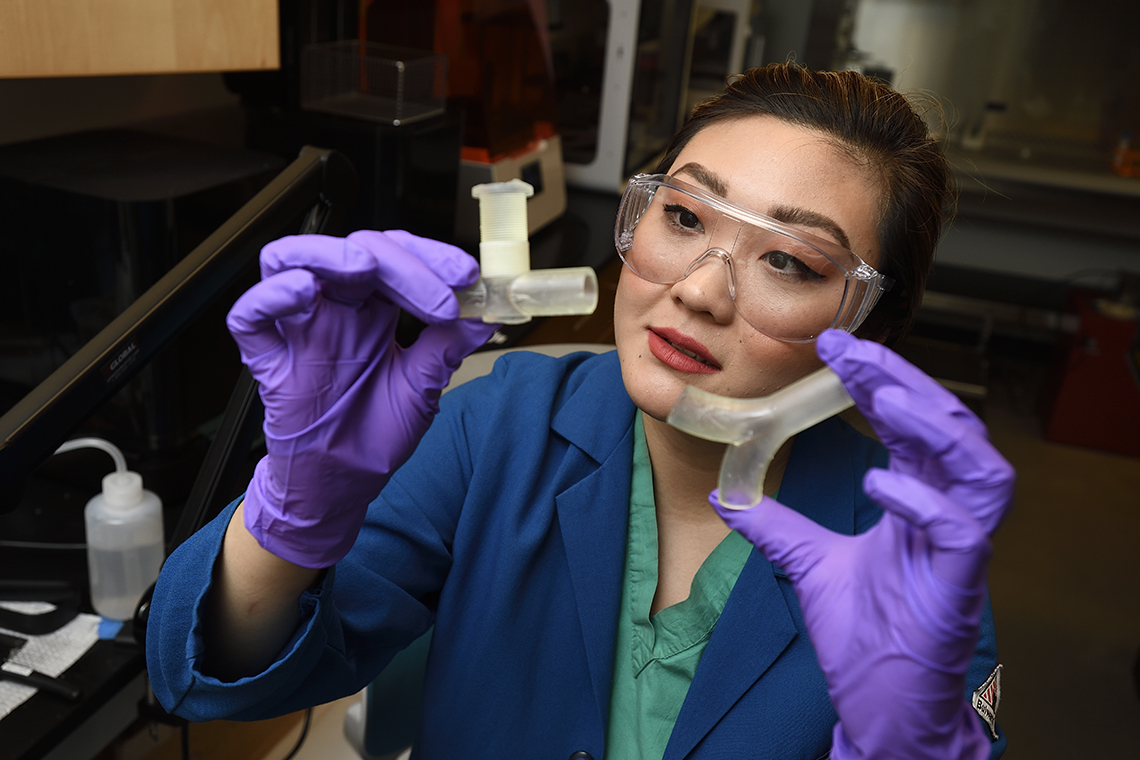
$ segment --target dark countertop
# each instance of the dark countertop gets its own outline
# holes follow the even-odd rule
[[[1024,224],[1140,241],[1140,178],[1119,177],[1110,170],[1109,156],[1090,150],[1047,151],[998,147],[966,152],[955,147],[948,152],[960,186],[958,216]]]

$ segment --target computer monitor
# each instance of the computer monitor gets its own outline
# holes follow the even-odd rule
[[[266,243],[281,236],[301,232],[339,232],[356,192],[356,175],[349,161],[334,151],[305,146],[297,158],[253,198],[48,377],[0,417],[0,514],[8,513],[20,504],[27,474],[47,458],[103,403],[127,383],[131,378],[233,284]]]

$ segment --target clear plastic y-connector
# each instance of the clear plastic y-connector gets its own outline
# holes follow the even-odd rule
[[[460,306],[460,316],[466,318],[482,318],[486,323],[515,324],[524,323],[535,317],[592,314],[598,303],[597,274],[589,267],[531,270],[530,263],[526,199],[533,194],[533,187],[517,178],[508,182],[479,184],[472,188],[472,195],[479,200],[480,218],[480,279],[471,287],[457,294]]]
[[[770,462],[782,445],[792,436],[852,406],[853,402],[836,374],[830,368],[824,367],[768,396],[752,399],[740,399],[721,396],[687,386],[671,410],[666,422],[679,430],[704,439],[730,444],[725,452],[718,478],[718,502],[729,509],[745,509],[758,505],[763,498],[763,485]]]

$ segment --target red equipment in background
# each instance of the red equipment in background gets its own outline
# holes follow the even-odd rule
[[[1071,306],[1080,319],[1076,333],[1067,337],[1059,347],[1057,358],[1050,370],[1042,398],[1043,434],[1047,440],[1140,457],[1140,378],[1137,366],[1140,361],[1140,308],[1129,300],[1110,297],[1101,291],[1075,290],[1070,297]]]

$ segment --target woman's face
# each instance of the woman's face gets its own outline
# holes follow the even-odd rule
[[[625,385],[637,407],[663,421],[686,384],[724,396],[746,398],[766,396],[821,366],[813,343],[787,343],[765,336],[739,317],[729,293],[725,267],[711,261],[674,285],[653,284],[623,267],[615,302],[615,337]],[[874,268],[880,260],[875,227],[883,193],[873,174],[841,152],[824,134],[763,115],[718,122],[697,133],[677,157],[670,175],[709,190],[749,209],[774,217],[818,220],[809,224],[797,222],[796,226],[849,248]]]

